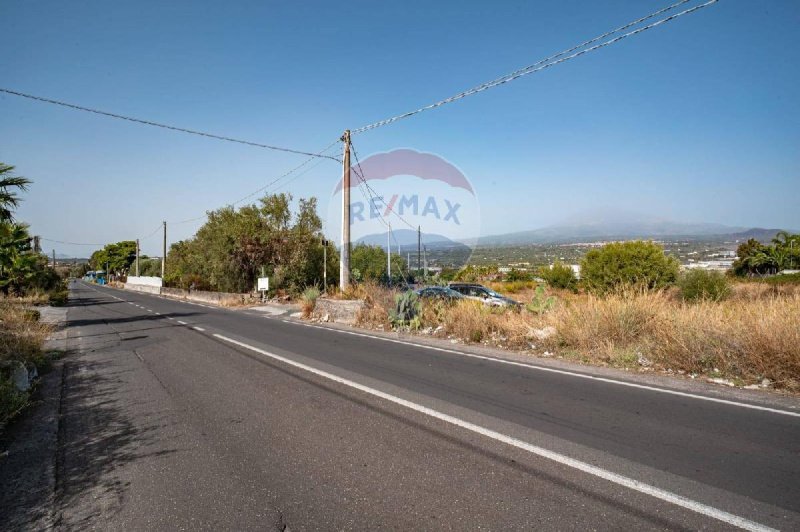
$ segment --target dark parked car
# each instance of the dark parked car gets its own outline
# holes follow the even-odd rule
[[[419,289],[415,291],[418,297],[425,299],[440,299],[450,301],[461,299],[465,297],[460,293],[447,287],[437,286],[431,286]]]
[[[511,306],[518,307],[522,304],[514,300],[500,294],[494,291],[489,288],[479,284],[461,283],[450,283],[449,288],[470,299],[478,300],[489,306]]]

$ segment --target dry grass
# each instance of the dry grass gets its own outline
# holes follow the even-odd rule
[[[356,285],[351,285],[348,291],[341,295],[338,299],[361,299],[365,301],[365,307],[360,311],[356,317],[356,324],[363,327],[382,330],[391,330],[391,325],[389,319],[389,311],[395,307],[395,297],[399,292],[380,285],[368,283]]]
[[[0,300],[0,362],[16,360],[20,362],[42,364],[42,346],[52,329],[48,326],[39,322],[37,313],[27,308],[29,304],[27,298],[18,300]]]
[[[739,384],[759,383],[766,378],[777,388],[800,393],[800,290],[797,286],[735,283],[730,299],[723,301],[683,302],[675,289],[658,292],[623,292],[602,297],[548,290],[557,300],[555,307],[541,316],[530,312],[486,307],[477,302],[463,301],[454,304],[432,301],[423,301],[421,321],[423,329],[468,343],[476,343],[514,349],[534,349],[589,363],[637,369],[647,368],[728,378]],[[367,307],[359,317],[359,325],[388,329],[388,310],[394,306],[394,292],[374,286],[360,288],[366,292]],[[534,295],[533,288],[523,288],[514,297],[526,303]],[[546,338],[537,337],[547,326],[556,333]]]
[[[738,379],[743,383],[756,383],[767,377],[777,387],[800,392],[800,294],[774,296],[759,293],[757,298],[737,296],[734,300],[720,302],[704,301],[694,304],[678,302],[670,293],[614,295],[603,298],[589,296],[560,308],[548,315],[548,320],[559,333],[550,340],[550,347],[578,351],[588,361],[624,366],[636,366],[649,361],[658,368]]]

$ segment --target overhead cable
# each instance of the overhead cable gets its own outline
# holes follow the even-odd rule
[[[265,185],[243,197],[226,205],[234,206],[247,200],[265,191],[283,179],[299,170],[307,165],[312,161],[329,151],[334,146],[340,142],[338,138],[327,146],[295,167],[275,178]],[[208,217],[207,212],[203,215],[179,221],[169,222],[172,225],[178,225],[198,221]],[[281,185],[281,187],[286,185],[298,177],[299,177],[307,172],[301,172],[289,181]],[[309,171],[318,165],[313,165],[305,171]]]
[[[584,48],[590,44],[671,10],[692,0],[681,0],[681,1],[595,38],[546,58],[533,64],[491,81],[484,83],[455,95],[408,112],[375,122],[365,126],[352,130],[352,135],[381,127],[432,109],[437,108],[472,95],[509,82],[524,76],[529,75],[615,43],[629,37],[659,26],[682,16],[690,14],[718,2],[720,0],[710,0],[703,4],[698,5],[659,20],[655,22],[631,31],[590,47]]]
[[[206,132],[179,127],[109,112],[103,111],[52,99],[24,93],[4,88],[0,88],[0,92],[73,109],[119,119],[151,126],[224,141],[262,148],[272,150],[315,157],[327,158],[341,162],[336,157],[325,155],[320,155],[305,151],[254,142]]]

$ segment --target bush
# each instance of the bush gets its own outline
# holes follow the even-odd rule
[[[595,293],[603,294],[629,288],[652,290],[660,289],[675,283],[679,272],[679,263],[676,258],[665,255],[662,247],[652,242],[637,241],[605,244],[601,249],[590,250],[581,262],[581,271],[582,281],[588,290]]]
[[[571,266],[557,261],[550,267],[542,267],[539,272],[539,276],[551,286],[555,288],[567,289],[575,291],[577,288],[577,278]]]
[[[714,301],[720,301],[727,298],[731,292],[731,288],[728,279],[720,272],[697,269],[693,269],[682,274],[678,282],[681,292],[681,297],[687,301],[696,301],[708,299]]]

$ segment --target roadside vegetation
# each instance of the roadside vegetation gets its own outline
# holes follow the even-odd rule
[[[0,162],[0,428],[28,404],[30,391],[15,384],[15,376],[23,375],[26,383],[28,376],[48,369],[50,361],[43,351],[44,342],[50,332],[49,327],[39,323],[39,313],[34,307],[41,305],[63,305],[67,299],[67,289],[64,280],[48,263],[48,259],[36,247],[27,225],[14,219],[14,212],[20,201],[19,193],[26,191],[31,181],[23,177],[13,175],[13,167]]]
[[[713,379],[730,384],[768,387],[800,393],[800,283],[755,282],[752,277],[739,278],[700,270],[679,271],[678,264],[650,241],[609,245],[585,256],[582,270],[589,274],[580,280],[570,278],[571,268],[558,266],[541,270],[535,280],[518,272],[503,279],[495,270],[470,267],[454,276],[459,279],[480,282],[525,304],[522,309],[490,307],[471,300],[456,301],[422,300],[416,313],[413,304],[384,287],[369,285],[366,307],[359,316],[359,325],[384,330],[391,328],[449,339],[453,341],[519,350],[544,357],[556,357],[589,364],[604,365],[639,371],[654,371]]]

